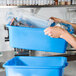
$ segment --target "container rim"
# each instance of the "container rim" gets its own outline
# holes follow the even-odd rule
[[[55,66],[45,67],[41,66],[43,67],[38,66],[40,67],[35,66],[37,67],[31,66],[21,66],[13,65],[15,66],[11,65],[7,65],[7,63],[13,59],[21,57],[25,57],[26,56],[22,56],[17,56],[13,58],[4,64],[3,63],[3,67],[8,68],[14,68],[18,69],[16,68],[20,69],[18,68],[31,69],[52,69],[65,68],[67,66],[68,66],[67,58],[65,57],[60,57],[59,55],[58,58],[63,58],[65,61],[63,65],[64,66]],[[32,57],[39,58],[47,58],[45,57],[49,58],[51,58],[53,57],[46,57],[48,56],[41,57],[37,57],[33,56]],[[29,57],[30,57],[32,56],[27,56],[26,57]],[[58,56],[54,56],[53,58],[56,57]]]

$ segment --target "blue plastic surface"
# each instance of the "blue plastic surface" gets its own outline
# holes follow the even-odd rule
[[[9,29],[9,38],[11,47],[15,48],[19,48],[33,50],[39,51],[54,52],[61,53],[65,53],[67,45],[67,43],[64,39],[58,38],[52,38],[47,35],[44,34],[44,28],[31,28],[27,27],[13,26],[7,25]]]
[[[3,66],[4,68],[5,66],[6,72],[6,76],[64,76],[64,69],[67,65],[68,63],[67,62],[67,58],[63,57],[31,57],[20,56],[16,57],[6,62]]]

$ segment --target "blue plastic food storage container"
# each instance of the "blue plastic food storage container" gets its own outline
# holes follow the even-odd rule
[[[9,29],[9,34],[10,46],[14,48],[19,48],[31,50],[41,51],[50,52],[64,53],[66,51],[67,43],[64,39],[58,38],[52,38],[44,34],[44,28],[31,28],[27,27],[13,26],[7,25]]]
[[[6,71],[6,76],[64,76],[64,69],[67,65],[67,59],[64,57],[31,57],[17,56],[19,57],[15,57],[4,64],[3,67],[5,67]]]

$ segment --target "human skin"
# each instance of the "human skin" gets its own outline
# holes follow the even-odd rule
[[[44,30],[45,34],[46,35],[47,35],[54,38],[63,38],[64,39],[76,49],[76,37],[75,37],[69,33],[69,32],[62,28],[58,26],[53,26],[55,27],[49,27]],[[50,18],[52,19],[56,22],[64,23],[69,24],[73,26],[74,30],[76,30],[76,25],[61,19],[53,17]]]
[[[56,22],[68,24],[73,25],[71,26],[75,29],[74,30],[76,34],[76,24],[71,23],[62,19],[57,18],[53,17],[49,18],[55,21],[53,22]]]

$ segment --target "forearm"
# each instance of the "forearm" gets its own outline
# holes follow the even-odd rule
[[[61,34],[61,38],[63,38],[64,39],[76,49],[76,37],[75,37],[66,31],[62,36]]]

